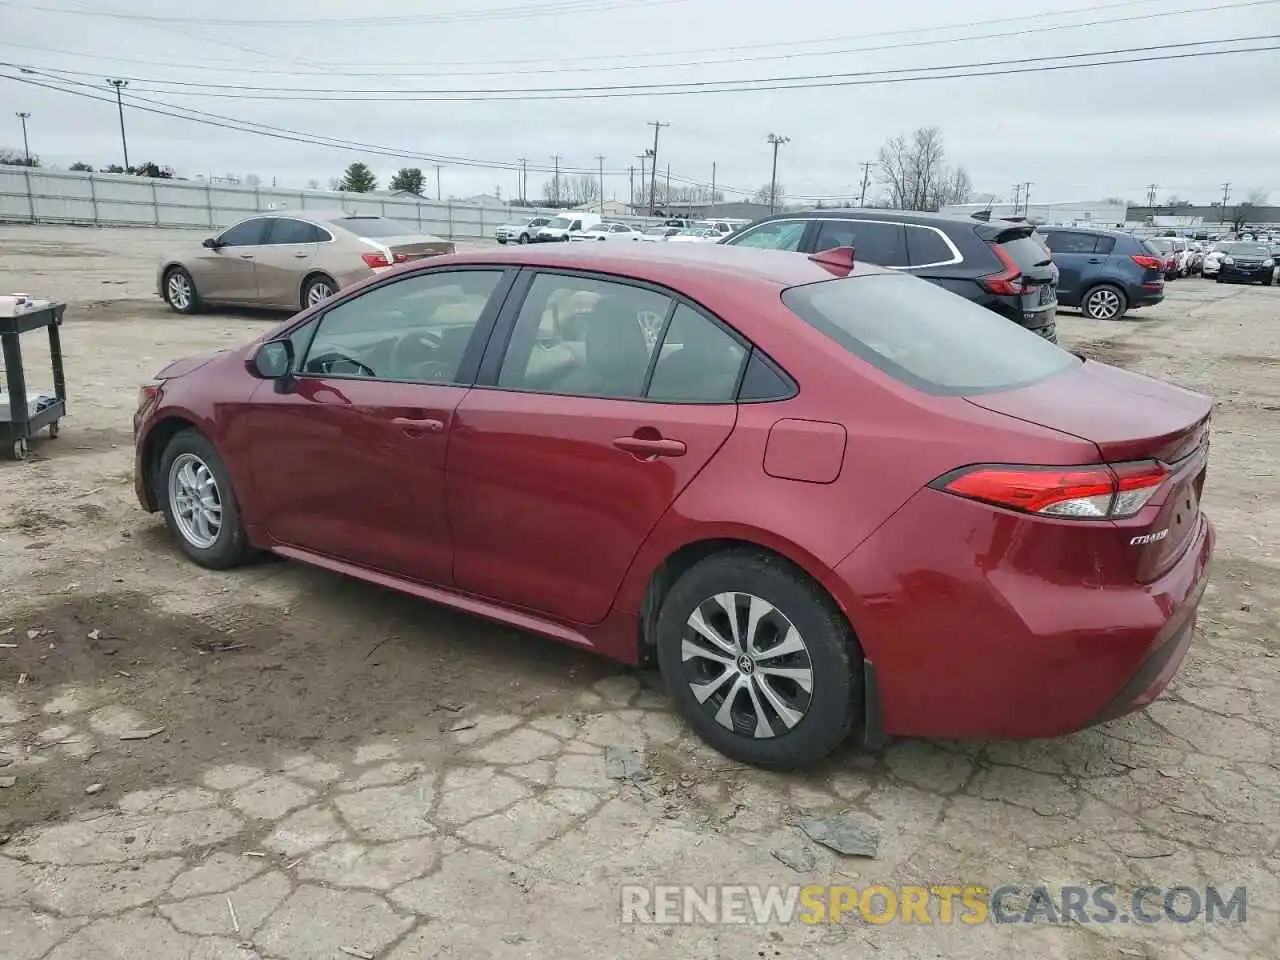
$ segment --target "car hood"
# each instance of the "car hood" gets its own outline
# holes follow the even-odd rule
[[[154,380],[165,380],[174,379],[188,374],[207,365],[214,360],[231,352],[225,349],[210,353],[183,358],[172,362],[163,368],[155,375]]]

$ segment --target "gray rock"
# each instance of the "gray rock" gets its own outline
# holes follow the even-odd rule
[[[879,826],[865,819],[856,819],[846,814],[803,818],[795,824],[812,840],[847,856],[877,857],[880,832]]]
[[[650,773],[644,765],[638,752],[634,749],[628,747],[612,746],[605,746],[605,774],[607,778],[615,780],[626,780],[634,782],[643,782],[650,779]]]

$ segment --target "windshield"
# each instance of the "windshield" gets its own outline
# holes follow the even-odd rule
[[[573,222],[571,218],[563,217],[557,217],[550,220],[546,225],[547,227],[557,229],[567,229],[571,224]]]
[[[418,229],[394,220],[380,217],[347,217],[333,221],[335,225],[343,228],[363,238],[374,238],[397,237],[413,235],[420,233]]]
[[[1256,256],[1266,258],[1271,256],[1270,248],[1261,244],[1246,242],[1226,244],[1226,252],[1234,256]]]
[[[1166,238],[1148,238],[1147,243],[1153,248],[1162,253],[1170,253],[1173,249],[1172,242]]]
[[[848,351],[896,379],[923,392],[947,395],[980,394],[1012,389],[1037,382],[1080,363],[1077,357],[992,311],[919,278],[898,274],[836,279],[788,289],[782,294],[783,303],[800,317]]]

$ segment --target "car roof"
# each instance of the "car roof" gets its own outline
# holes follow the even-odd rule
[[[949,225],[975,227],[985,222],[971,217],[920,211],[899,210],[879,208],[828,208],[777,214],[754,221],[752,225],[779,220],[814,219],[853,219],[898,221],[939,226]]]
[[[1039,225],[1037,229],[1041,233],[1050,231],[1075,232],[1119,238],[1129,237],[1138,240],[1147,239],[1122,230],[1083,226],[1065,226]],[[1165,237],[1159,239],[1178,239]]]
[[[679,288],[711,278],[758,284],[778,289],[834,279],[836,274],[803,254],[717,244],[664,246],[660,245],[553,244],[468,251],[417,262],[424,267],[447,263],[467,264],[490,263],[529,267],[542,267],[604,272]],[[868,264],[857,264],[849,276],[900,273]]]

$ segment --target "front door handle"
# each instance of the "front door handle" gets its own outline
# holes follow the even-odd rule
[[[1104,259],[1095,257],[1096,258],[1089,258],[1087,262],[1091,264],[1099,264],[1104,262]]]
[[[393,425],[401,427],[408,431],[414,431],[426,433],[437,434],[444,431],[445,425],[442,420],[431,418],[420,419],[405,417],[394,417],[391,421]]]
[[[294,258],[305,258],[309,256],[308,252],[301,251],[293,253]]]
[[[245,253],[247,254],[241,254],[239,255],[241,259],[252,260],[254,259],[254,255]]]
[[[683,456],[688,449],[682,441],[663,438],[648,438],[633,436],[617,437],[613,442],[613,446],[618,449],[629,453],[641,459],[654,459],[660,457],[676,457]]]

